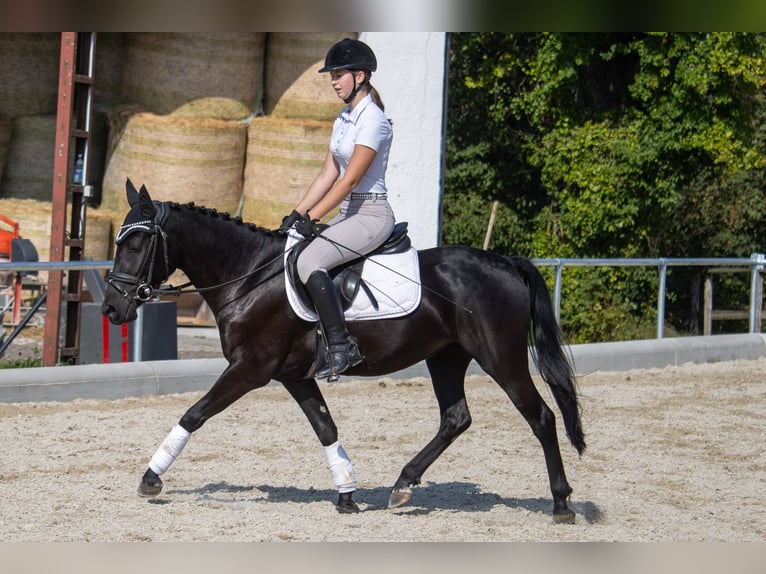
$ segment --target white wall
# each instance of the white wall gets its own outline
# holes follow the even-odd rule
[[[373,74],[372,83],[379,91],[385,106],[385,113],[393,123],[394,136],[387,175],[389,199],[398,221],[408,221],[410,236],[418,250],[438,245],[442,188],[443,156],[443,118],[445,113],[446,55],[446,32],[397,33],[381,32],[362,32],[358,37],[373,49],[378,61],[378,70]]]

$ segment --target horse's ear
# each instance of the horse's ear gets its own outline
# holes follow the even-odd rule
[[[142,216],[148,219],[153,219],[156,213],[156,209],[154,204],[145,186],[142,185],[138,194],[138,199],[140,206]]]
[[[126,194],[128,203],[131,207],[136,204],[139,200],[139,194],[131,180],[127,177],[126,184]]]

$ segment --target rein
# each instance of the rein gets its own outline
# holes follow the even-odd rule
[[[153,290],[154,293],[160,295],[164,294],[169,295],[179,296],[186,293],[201,293],[221,288],[249,278],[253,276],[284,256],[284,252],[280,252],[279,254],[260,266],[244,275],[225,282],[206,287],[189,289],[186,288],[191,286],[193,282],[188,282],[176,287],[171,285],[165,286],[161,286]]]

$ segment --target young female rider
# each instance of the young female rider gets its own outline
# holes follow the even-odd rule
[[[339,374],[362,361],[363,357],[356,344],[348,337],[340,296],[327,272],[332,268],[370,252],[383,243],[393,230],[395,219],[387,198],[385,177],[392,137],[391,125],[383,112],[383,105],[377,92],[370,83],[370,77],[377,67],[376,57],[370,47],[361,41],[345,38],[330,48],[320,73],[329,72],[331,84],[336,93],[346,104],[335,120],[327,156],[322,168],[303,198],[288,217],[284,218],[279,231],[286,232],[293,226],[305,237],[317,236],[300,255],[297,261],[297,271],[317,311],[330,351],[328,367],[315,375],[317,379]],[[340,213],[329,222],[329,226],[320,233],[314,224],[338,205]]]

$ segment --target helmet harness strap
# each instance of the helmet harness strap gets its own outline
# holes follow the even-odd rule
[[[343,99],[344,103],[349,104],[356,96],[359,91],[364,85],[368,83],[368,73],[364,70],[364,79],[361,83],[357,84],[356,77],[356,70],[349,70],[352,74],[354,83],[354,87],[352,91],[347,98]]]

